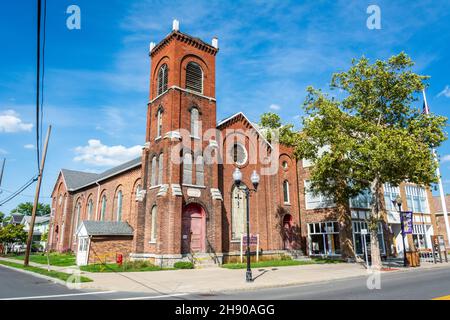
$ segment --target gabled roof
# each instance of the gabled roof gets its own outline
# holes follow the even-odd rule
[[[120,173],[141,165],[142,158],[139,157],[107,170],[100,174],[64,169],[61,170],[68,191],[74,191],[90,185],[103,180],[107,179],[116,175]]]
[[[51,221],[50,220],[50,215],[47,215],[43,216],[36,216],[35,220],[35,224],[40,224]],[[31,216],[24,216],[21,221],[24,222],[30,223],[31,221]]]
[[[87,220],[83,221],[78,230],[77,233],[84,227],[86,229],[87,235],[92,236],[133,236],[133,230],[131,226],[126,222],[112,221],[93,221]]]
[[[11,214],[10,216],[11,222],[16,224],[20,224],[24,216],[25,215],[19,214]]]
[[[273,149],[273,146],[267,140],[262,133],[261,130],[258,125],[252,122],[247,118],[243,112],[239,112],[229,117],[222,120],[217,124],[216,128],[219,129],[225,126],[234,120],[236,121],[240,119],[243,119],[250,124],[255,131],[270,148]]]
[[[71,191],[75,190],[84,185],[92,181],[95,181],[98,176],[98,174],[85,172],[66,169],[61,169],[62,174],[68,190]]]

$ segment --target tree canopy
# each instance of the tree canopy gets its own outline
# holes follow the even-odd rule
[[[272,142],[273,137],[276,136],[278,137],[280,143],[290,146],[294,146],[296,139],[297,134],[294,130],[294,125],[290,124],[283,125],[280,116],[274,113],[270,112],[266,112],[261,115],[259,126],[260,126],[265,137],[269,142]]]
[[[27,202],[23,203],[20,203],[16,208],[11,211],[11,214],[19,214],[31,216],[32,215],[33,203],[31,202]],[[39,203],[37,209],[36,215],[38,216],[42,216],[50,214],[51,210],[49,204],[47,204]]]
[[[446,138],[445,130],[446,118],[433,114],[425,114],[411,107],[426,84],[427,76],[419,75],[412,71],[413,61],[403,52],[384,61],[378,60],[371,64],[366,57],[353,61],[349,71],[334,74],[331,83],[331,89],[341,91],[346,98],[339,100],[312,87],[308,88],[304,107],[303,130],[296,141],[296,152],[299,157],[311,159],[314,165],[311,171],[311,186],[313,191],[325,194],[343,207],[349,199],[370,188],[372,196],[370,227],[371,237],[372,255],[379,255],[377,236],[377,227],[384,211],[381,192],[383,183],[398,185],[404,181],[429,186],[437,181],[436,170],[437,163],[431,149],[439,146]],[[374,265],[380,264],[379,258],[374,260]]]

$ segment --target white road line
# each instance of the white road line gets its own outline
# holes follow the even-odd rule
[[[136,297],[126,298],[114,299],[117,300],[135,300],[152,299],[163,298],[179,296],[184,296],[189,294],[187,293],[179,293],[177,294],[173,294],[154,296],[146,296]]]
[[[100,291],[96,292],[90,292],[82,293],[66,294],[54,295],[38,296],[22,297],[4,298],[0,299],[1,300],[21,300],[34,299],[53,298],[61,297],[78,296],[86,295],[103,294],[108,294],[118,292],[116,291]]]

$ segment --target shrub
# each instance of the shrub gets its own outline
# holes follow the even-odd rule
[[[194,269],[194,264],[190,262],[186,262],[180,261],[174,264],[174,268],[179,269]]]

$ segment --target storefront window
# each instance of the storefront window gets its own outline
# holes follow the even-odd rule
[[[339,227],[337,222],[322,222],[318,223],[312,223],[308,225],[310,252],[311,255],[337,255],[341,254],[339,236]]]
[[[361,255],[365,254],[365,249],[363,239],[365,237],[367,247],[367,251],[370,256],[370,237],[368,225],[365,221],[352,221],[353,233],[353,240],[356,253],[357,254]],[[380,250],[381,254],[385,254],[385,248],[382,224],[378,222],[378,238]],[[364,235],[360,233],[362,229],[367,230],[368,234]]]
[[[429,249],[431,248],[429,242],[430,242],[427,235],[427,230],[431,229],[431,225],[421,224],[414,224],[413,227],[413,238],[414,244],[417,249]]]

